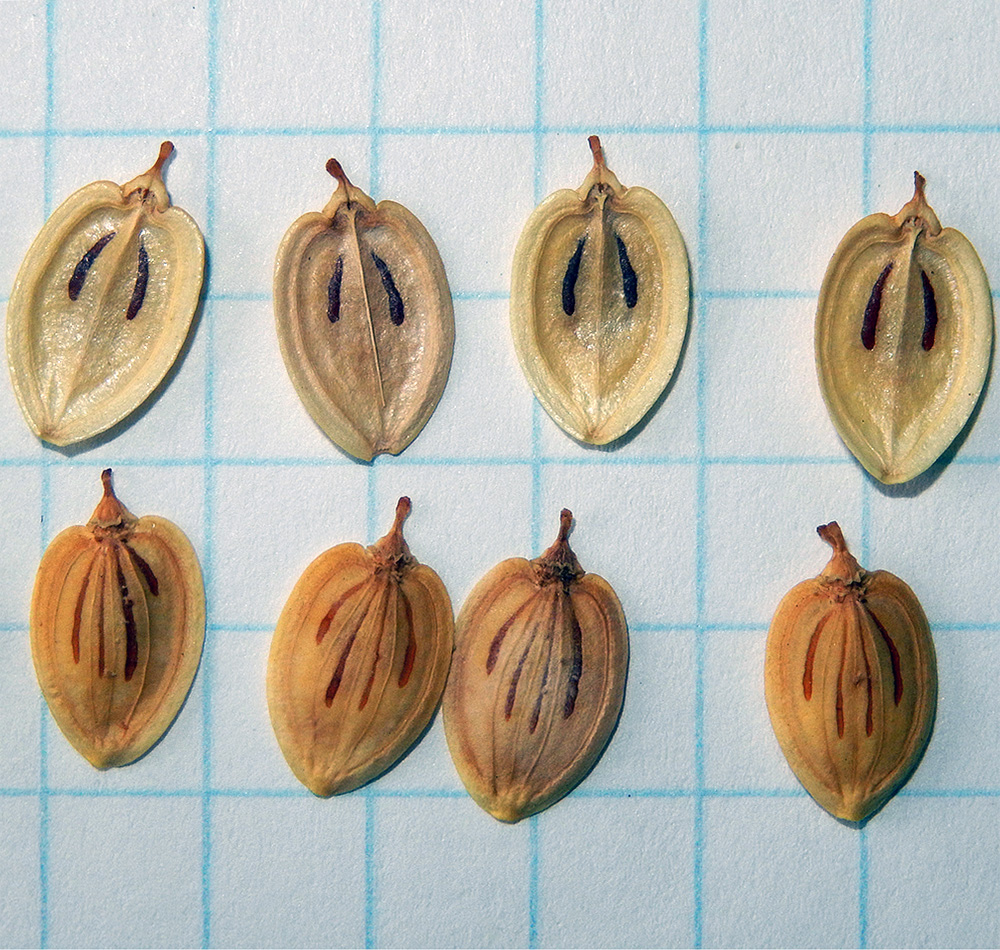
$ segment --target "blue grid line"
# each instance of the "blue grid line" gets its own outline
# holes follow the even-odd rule
[[[722,289],[702,288],[696,292],[696,300],[818,300],[819,291],[786,288],[766,289],[768,288]],[[271,302],[273,294],[269,291],[225,292],[210,292],[204,295],[205,303],[222,302],[238,302],[242,303]],[[452,300],[458,302],[473,302],[509,300],[509,290],[452,290]],[[992,289],[991,298],[995,301],[1000,301],[1000,289]],[[0,303],[6,304],[9,300],[8,296],[0,295]]]
[[[116,470],[138,467],[181,468],[317,468],[348,469],[360,464],[379,466],[395,464],[413,467],[487,467],[491,466],[604,467],[693,467],[703,463],[705,467],[846,466],[860,468],[859,463],[845,451],[841,456],[805,456],[787,455],[765,456],[707,456],[701,460],[689,455],[627,457],[596,453],[594,457],[526,456],[408,456],[406,460],[394,463],[383,456],[371,463],[361,463],[341,455],[325,457],[251,456],[215,456],[123,458],[116,460],[106,455],[100,463],[91,458],[63,459],[58,463],[61,468],[93,468],[98,463]],[[979,467],[1000,465],[1000,455],[957,455],[946,462],[948,467]],[[0,468],[43,468],[45,463],[33,458],[0,458]],[[376,530],[382,522],[376,518],[374,525]]]
[[[183,468],[318,468],[348,469],[360,464],[378,467],[395,464],[413,467],[486,467],[490,466],[603,467],[707,467],[759,467],[844,466],[861,468],[859,463],[844,450],[843,455],[707,456],[701,459],[686,455],[658,455],[627,457],[595,452],[594,457],[526,456],[420,456],[415,454],[395,463],[383,456],[371,463],[360,463],[345,456],[314,457],[216,456],[123,458],[116,460],[106,455],[100,464],[92,458],[61,459],[57,464],[63,468],[92,468],[99,464],[119,470],[138,467]],[[946,461],[947,467],[979,467],[1000,465],[1000,455],[960,455]],[[36,458],[0,458],[0,468],[44,468],[46,463]],[[385,517],[384,513],[372,523],[376,534]],[[864,475],[871,488],[876,488],[873,478]]]
[[[769,627],[769,621],[752,622],[742,621],[694,621],[629,623],[629,632],[648,634],[671,634],[694,633],[698,631],[757,634],[766,633]],[[950,622],[932,620],[931,625],[935,632],[953,633],[972,632],[1000,632],[1000,621],[972,621]],[[273,632],[277,617],[270,621],[257,623],[249,622],[238,623],[210,622],[207,627],[208,631],[235,635]],[[0,626],[0,632],[23,632],[25,625],[13,623]],[[822,565],[822,557],[816,564],[816,574]]]
[[[869,852],[867,827],[861,827],[858,833],[859,855],[858,902],[859,919],[858,944],[860,948],[868,947],[868,903],[869,881]]]
[[[533,196],[536,207],[543,199],[544,156],[544,91],[545,73],[543,52],[545,48],[545,11],[544,0],[535,0],[534,13],[534,108],[532,133],[533,139]],[[537,400],[533,398],[531,414],[531,475],[530,532],[533,554],[540,554],[542,515],[542,447],[541,408]],[[540,849],[537,814],[529,817],[528,866],[528,923],[527,946],[533,950],[539,946],[539,877]]]
[[[872,114],[873,64],[872,47],[873,43],[872,24],[873,13],[872,0],[864,0],[862,10],[862,108],[863,122],[862,145],[862,209],[867,216],[871,211],[872,182],[871,178],[872,140],[871,118]],[[858,841],[858,948],[867,948],[868,920],[868,861],[867,832],[862,828]],[[861,525],[861,547],[863,563],[869,563],[871,535],[871,479],[865,478],[861,483],[860,521]]]
[[[532,466],[533,478],[531,526],[535,550],[539,550],[543,469],[550,465],[627,464],[684,464],[698,467],[697,519],[699,536],[696,571],[699,620],[690,625],[634,625],[632,630],[694,629],[697,635],[696,732],[702,771],[695,790],[620,790],[583,789],[573,793],[582,797],[620,797],[639,795],[694,796],[697,802],[694,881],[696,894],[694,930],[698,947],[702,941],[702,868],[704,837],[702,805],[705,798],[746,795],[805,797],[804,790],[718,790],[705,787],[703,770],[704,708],[704,633],[713,629],[734,629],[734,625],[705,623],[703,619],[706,559],[707,501],[705,489],[707,470],[710,465],[832,464],[854,464],[851,458],[744,458],[712,457],[705,452],[707,404],[704,387],[708,364],[703,345],[698,346],[699,398],[698,402],[699,452],[693,457],[646,459],[564,459],[542,455],[541,446],[542,415],[536,402],[532,411],[532,454],[524,459],[405,459],[408,464],[470,465],[479,464],[523,464]],[[707,101],[707,0],[701,3],[700,119],[698,125],[687,128],[664,127],[660,132],[685,131],[698,134],[700,176],[698,274],[702,277],[709,253],[707,247],[707,159],[712,135],[728,132],[748,134],[777,132],[792,133],[861,131],[863,135],[863,177],[866,209],[870,190],[870,162],[872,136],[888,131],[932,132],[928,127],[884,128],[871,126],[871,53],[870,49],[871,1],[865,2],[866,112],[863,126],[830,127],[820,130],[807,127],[732,127],[710,126],[704,121]],[[211,553],[213,504],[215,495],[214,468],[219,465],[275,464],[269,460],[221,459],[214,457],[213,423],[213,325],[210,308],[205,319],[209,352],[206,375],[206,437],[204,458],[122,461],[117,466],[158,464],[183,466],[194,465],[205,467],[205,562],[207,578],[214,578]],[[224,795],[245,796],[245,791],[212,788],[210,768],[211,726],[209,684],[211,679],[203,661],[204,693],[204,788],[190,792],[205,797],[203,871],[204,945],[210,944],[210,912],[208,874],[211,852],[210,847],[211,797]],[[56,132],[53,125],[52,89],[54,70],[52,43],[55,1],[48,0],[48,82],[47,129],[39,134],[45,137],[45,207],[51,208],[52,155],[53,141],[58,134],[68,137],[154,134],[136,130],[116,133],[101,130]],[[42,704],[42,739],[40,803],[44,805],[43,836],[47,851],[40,861],[42,882],[41,940],[43,947],[48,941],[47,844],[48,798],[53,795],[99,796],[104,793],[91,790],[70,791],[48,788],[47,754],[48,717]],[[536,145],[535,182],[539,200],[544,158],[544,136],[578,131],[570,128],[546,127],[541,123],[542,39],[542,1],[538,0],[536,7],[537,50],[536,55],[536,123],[532,128],[507,130],[532,134]],[[706,301],[713,299],[743,299],[747,297],[811,299],[817,295],[804,291],[701,291],[696,297],[695,314],[703,327],[707,317]],[[496,134],[506,130],[392,128],[379,128],[374,120],[371,127],[359,131],[371,134],[373,181],[377,178],[379,156],[378,139],[383,135],[462,134]],[[49,533],[50,481],[51,465],[92,465],[84,459],[54,459],[48,455],[39,460],[3,460],[0,464],[39,467],[43,485],[43,536]],[[530,945],[538,946],[538,870],[541,858],[536,818],[528,828],[532,839],[529,876],[530,895]],[[369,790],[366,794],[366,849],[374,843],[375,798],[422,796],[465,797],[462,791],[424,789],[399,792]],[[867,839],[862,836],[859,854],[859,930],[862,947],[867,942]],[[376,946],[374,880],[374,855],[366,851],[366,946]],[[249,129],[214,129],[210,118],[207,133],[209,154],[207,179],[211,184],[215,179],[215,145],[219,135],[251,135],[276,133]],[[871,487],[866,478],[861,494],[863,547],[869,548]],[[997,795],[994,790],[915,791],[903,789],[902,796]],[[350,460],[285,459],[278,464],[352,465]],[[369,469],[369,527],[373,524],[376,472],[374,466]],[[949,464],[997,464],[1000,458],[984,457],[954,459]],[[584,129],[605,134],[658,131],[645,128],[603,129],[599,127]],[[985,629],[977,623],[945,626],[935,624],[935,629]],[[287,129],[277,134],[338,134],[317,129],[297,131]],[[486,297],[470,292],[467,299],[507,299],[502,291]],[[208,296],[207,303],[219,299],[250,299],[254,295]],[[209,234],[213,233],[212,192],[209,188],[210,207],[206,228]],[[172,135],[204,135],[206,130],[171,130]],[[999,132],[1000,126],[982,126],[964,131]],[[749,631],[766,630],[766,625],[735,625]],[[148,793],[165,797],[186,793],[159,790]],[[0,794],[36,794],[32,792],[0,789]],[[210,0],[209,17],[216,16],[216,4]],[[216,26],[210,27],[210,44],[214,45]],[[273,794],[266,789],[248,793],[261,796]],[[209,69],[209,83],[213,85],[215,69]],[[373,117],[376,113],[377,97],[373,90]],[[947,126],[935,130],[955,132],[956,127]],[[214,88],[210,98],[210,111],[214,111]],[[230,628],[212,624],[210,631]],[[257,299],[270,300],[270,294],[260,294]],[[307,791],[288,793],[308,797]],[[1000,624],[991,624],[989,629],[1000,629]],[[140,791],[121,794],[144,794]]]
[[[210,947],[212,939],[212,813],[212,763],[213,703],[212,688],[215,651],[206,628],[206,641],[199,670],[202,688],[201,913],[201,929],[202,947]],[[214,506],[216,487],[213,459],[215,444],[214,358],[216,346],[215,308],[206,300],[204,313],[206,354],[204,388],[205,433],[203,442],[205,458],[210,463],[203,466],[203,498],[204,510],[203,565],[206,595],[206,616],[210,616],[215,603]],[[214,244],[216,221],[217,142],[214,129],[217,115],[218,97],[217,62],[220,12],[216,0],[208,0],[206,11],[207,96],[206,101],[206,239],[210,249]]]
[[[543,100],[544,78],[544,9],[543,0],[536,0],[534,14],[535,70],[533,143],[533,201],[536,206],[544,199],[543,171],[544,165]],[[531,490],[530,536],[532,552],[538,554],[541,548],[542,496],[541,484],[542,430],[541,407],[534,398],[531,411],[531,463],[532,467]]]
[[[375,871],[376,825],[375,797],[366,790],[364,795],[365,811],[364,845],[365,851],[364,863],[365,877],[364,925],[365,939],[365,946],[369,948],[377,946],[375,909],[377,896]]]
[[[39,760],[39,947],[46,948],[49,943],[49,900],[50,822],[48,776],[48,751],[49,729],[47,705],[39,695],[40,739]],[[45,51],[45,131],[43,157],[43,213],[46,220],[53,209],[52,193],[53,177],[53,141],[55,74],[54,36],[55,30],[55,0],[46,0]],[[40,470],[41,498],[40,559],[48,543],[50,531],[51,487],[49,460],[43,457]]]
[[[706,786],[702,788],[665,786],[595,787],[585,784],[570,792],[570,798],[607,800],[636,798],[707,799],[762,798],[808,799],[809,795],[802,786],[777,787],[765,786]],[[206,792],[201,788],[121,788],[53,787],[46,792],[50,798],[155,799],[202,798]],[[410,800],[417,799],[439,799],[464,800],[468,797],[465,789],[422,787],[383,790],[376,785],[369,790],[357,790],[338,797],[346,801],[355,796],[363,798],[367,803],[376,799]],[[917,788],[905,786],[896,793],[893,799],[1000,799],[1000,785],[992,787],[972,787],[968,786]],[[305,788],[228,787],[218,786],[208,791],[212,798],[269,799],[299,799],[312,801],[316,797]],[[0,787],[0,798],[36,797],[40,792],[37,787]],[[373,836],[373,861],[378,837]]]
[[[698,331],[696,370],[696,421],[697,443],[696,479],[695,602],[696,626],[694,641],[694,755],[695,789],[693,822],[692,889],[692,944],[696,949],[703,946],[704,922],[704,900],[703,893],[705,846],[705,715],[705,603],[707,544],[707,422],[708,388],[707,352],[703,329],[707,322],[708,304],[700,289],[708,274],[708,213],[709,140],[706,130],[708,121],[709,17],[709,0],[700,0],[698,12],[698,183],[697,260],[692,270],[694,279],[693,319],[697,321]]]
[[[734,136],[773,135],[861,135],[871,137],[897,135],[1000,135],[1000,123],[875,123],[863,120],[859,123],[817,124],[653,124],[645,125],[623,124],[553,125],[469,126],[461,125],[397,126],[378,126],[378,135],[384,137],[534,135],[576,136],[594,134],[604,136],[679,135]],[[62,128],[53,124],[51,128],[33,129],[0,129],[0,139],[44,138],[50,136],[69,139],[106,138],[133,138],[169,135],[178,138],[195,138],[210,135],[228,138],[277,137],[323,137],[372,135],[372,125],[311,126],[295,127],[278,126],[197,128],[160,126],[101,128]]]
[[[381,98],[383,54],[381,38],[382,22],[381,0],[372,0],[370,10],[371,23],[370,52],[372,66],[370,116],[369,180],[372,197],[378,201],[381,189],[380,173],[381,153]],[[365,946],[370,949],[376,945],[377,921],[377,878],[374,858],[375,848],[376,809],[370,786],[366,786],[362,791],[365,801],[364,856],[365,889],[364,912]],[[377,465],[369,464],[367,472],[367,527],[369,544],[374,543],[379,534],[378,529],[379,517],[377,491]]]
[[[864,0],[862,10],[862,122],[860,130],[862,134],[862,205],[866,214],[870,213],[871,201],[871,157],[873,129],[871,120],[873,108],[872,101],[873,71],[872,46],[872,0]]]
[[[539,824],[539,817],[537,813],[529,818],[528,837],[529,868],[528,883],[528,947],[535,948],[539,946],[540,869],[541,861],[541,854]]]

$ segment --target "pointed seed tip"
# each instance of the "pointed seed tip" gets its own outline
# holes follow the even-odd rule
[[[588,143],[594,159],[596,165],[604,165],[603,149],[598,135],[593,134],[588,137]]]
[[[830,522],[830,523],[818,526],[816,530],[820,537],[838,552],[847,550],[846,542],[839,524],[835,521]]]
[[[331,157],[326,163],[326,170],[330,176],[335,178],[341,186],[346,187],[348,179],[340,162],[335,158]]]
[[[172,142],[168,140],[161,143],[158,155],[156,160],[150,171],[157,174],[161,174],[164,164],[174,150],[174,146]]]
[[[102,471],[101,478],[103,489],[103,493],[93,513],[90,523],[96,523],[106,526],[118,523],[124,518],[130,517],[129,513],[118,499],[113,488],[112,469],[108,468]]]
[[[559,540],[566,540],[573,523],[573,517],[572,513],[569,509],[565,508],[561,510],[560,519]]]
[[[395,527],[401,527],[402,523],[411,511],[412,507],[411,501],[408,496],[401,496],[398,500],[396,508],[395,517],[396,523]]]

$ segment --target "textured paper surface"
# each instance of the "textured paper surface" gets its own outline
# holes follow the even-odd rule
[[[0,500],[4,524],[0,584],[0,944],[64,946],[996,946],[1000,941],[1000,539],[1000,405],[994,384],[950,456],[914,484],[888,490],[873,483],[838,440],[817,392],[811,328],[821,276],[841,235],[866,212],[901,208],[919,168],[938,216],[970,237],[994,281],[1000,280],[1000,73],[996,68],[1000,21],[993,3],[880,0],[637,0],[631,3],[558,0],[353,0],[304,6],[290,1],[0,1],[5,99],[0,118],[0,293],[5,301],[21,258],[51,209],[92,179],[127,180],[150,165],[164,137],[177,145],[166,175],[171,196],[204,227],[211,280],[185,355],[155,399],[107,437],[74,452],[41,447],[26,430],[7,382],[0,383]],[[414,499],[406,534],[415,555],[438,570],[458,607],[478,577],[503,557],[536,554],[555,537],[560,507],[574,510],[579,561],[615,585],[630,621],[632,656],[624,715],[607,753],[577,792],[544,814],[510,828],[494,822],[463,793],[437,723],[400,766],[359,792],[322,802],[298,786],[281,757],[266,717],[264,674],[271,628],[293,583],[312,558],[337,542],[380,537],[401,493]],[[565,437],[535,404],[515,362],[506,323],[511,254],[524,219],[550,190],[578,186],[590,166],[586,135],[598,132],[620,181],[654,189],[673,211],[689,248],[694,290],[692,327],[674,383],[633,437],[607,451],[582,448]],[[404,455],[361,466],[332,447],[301,408],[280,361],[269,300],[273,255],[284,229],[302,212],[321,209],[333,188],[323,164],[334,155],[360,187],[407,204],[437,240],[455,297],[457,341],[451,379],[436,415]],[[43,548],[60,529],[90,516],[103,467],[113,466],[120,498],[137,514],[161,513],[183,527],[200,553],[210,602],[206,652],[191,696],[164,741],[137,765],[100,775],[74,754],[48,715],[33,678],[25,628],[32,578]],[[763,645],[770,614],[789,586],[820,571],[829,553],[813,529],[835,518],[864,565],[894,571],[917,591],[934,628],[942,681],[937,726],[925,759],[904,790],[862,832],[833,822],[799,788],[772,737],[762,694]]]

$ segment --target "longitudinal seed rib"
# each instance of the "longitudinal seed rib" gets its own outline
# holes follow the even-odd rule
[[[407,632],[407,644],[402,668],[397,681],[397,686],[401,689],[406,687],[412,674],[416,655],[417,643],[415,632],[413,607],[408,598],[401,590],[398,595],[404,606],[404,613]]]
[[[810,639],[805,662],[803,677],[803,695],[807,701],[812,698],[813,688],[813,675],[816,651],[822,633],[831,615],[825,615],[820,621]]]
[[[356,788],[392,765],[423,732],[440,698],[450,661],[453,637],[450,602],[437,574],[415,561],[402,536],[402,524],[411,507],[408,497],[399,499],[392,531],[369,549],[355,544],[340,544],[317,557],[297,582],[283,610],[272,643],[268,667],[268,702],[272,725],[286,761],[298,779],[317,795],[328,796]]]
[[[316,632],[316,641],[317,645],[321,644],[338,613],[345,603],[358,591],[367,585],[369,582],[364,580],[351,587],[337,598],[321,621]]]
[[[358,634],[364,626],[378,592],[376,585],[370,579],[358,586],[363,590],[362,594],[352,605],[349,615],[337,631],[337,639],[330,645],[333,650],[337,644],[343,643],[338,662],[327,688],[325,699],[327,707],[331,707],[341,684],[348,659]],[[346,594],[340,602],[347,599]],[[317,636],[317,644],[321,641]]]
[[[873,611],[867,610],[868,615],[878,630],[889,652],[894,685],[893,689],[894,703],[898,706],[902,698],[904,685],[901,670],[901,662],[899,652],[891,636]]]
[[[129,556],[132,561],[135,568],[142,576],[152,596],[158,596],[159,592],[159,582],[153,570],[147,561],[140,556],[126,541],[122,546]]]
[[[570,636],[572,651],[572,661],[567,679],[567,683],[563,709],[563,718],[567,719],[573,714],[579,692],[579,684],[583,671],[583,637],[580,625],[571,601],[567,598],[566,608],[569,612],[571,625]]]
[[[564,508],[556,541],[542,556],[530,562],[516,557],[500,563],[478,583],[460,613],[458,645],[443,705],[445,730],[452,756],[467,790],[483,808],[500,820],[513,822],[543,809],[570,791],[595,763],[611,733],[621,707],[627,663],[627,631],[619,602],[606,581],[583,571],[567,542],[573,516]]]
[[[930,631],[914,594],[900,579],[884,571],[866,572],[849,553],[839,526],[834,522],[819,527],[819,533],[835,550],[823,573],[792,588],[779,605],[768,633],[765,686],[768,709],[776,737],[794,773],[817,802],[836,817],[853,822],[863,821],[885,803],[905,781],[922,754],[930,735],[936,698],[936,671]]]
[[[134,604],[127,585],[120,560],[120,552],[116,551],[116,574],[120,597],[120,605],[125,632],[125,644],[126,650],[124,666],[124,678],[126,682],[132,680],[138,660],[138,648],[136,622],[134,612]]]
[[[189,543],[175,526],[161,517],[136,518],[114,497],[110,469],[103,472],[104,494],[88,524],[64,529],[47,548],[36,579],[31,618],[32,653],[39,681],[54,718],[73,746],[97,768],[124,765],[141,756],[161,737],[183,703],[198,664],[204,630],[204,603],[200,572]]]

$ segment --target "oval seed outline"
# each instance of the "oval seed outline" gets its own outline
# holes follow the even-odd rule
[[[355,543],[340,544],[319,555],[296,582],[277,623],[269,655],[267,685],[269,713],[276,738],[292,773],[316,795],[324,797],[349,791],[387,771],[412,747],[429,723],[439,703],[448,672],[454,641],[454,621],[450,599],[439,575],[413,557],[402,535],[402,525],[411,508],[409,497],[398,501],[393,527],[384,538],[367,548]]]
[[[573,515],[564,508],[556,541],[544,554],[532,561],[514,557],[497,564],[474,586],[456,621],[456,648],[442,704],[444,728],[453,762],[468,792],[481,807],[500,821],[515,822],[551,806],[582,781],[604,752],[622,711],[628,663],[628,633],[622,606],[607,580],[583,570],[567,542]]]
[[[392,200],[376,202],[349,181],[339,162],[330,158],[326,170],[339,184],[322,212],[302,215],[288,228],[277,253],[274,276],[274,308],[279,345],[292,384],[315,423],[343,450],[365,462],[382,453],[399,454],[419,434],[437,406],[448,379],[454,345],[454,315],[451,295],[440,254],[426,229],[410,211]]]
[[[886,571],[867,572],[850,554],[838,523],[832,522],[816,530],[833,549],[833,556],[819,576],[796,585],[781,601],[771,622],[766,645],[765,694],[774,733],[793,773],[819,805],[839,819],[859,823],[878,811],[908,780],[930,740],[936,710],[937,680],[935,651],[928,621],[913,591],[901,579]]]
[[[624,436],[647,414],[673,375],[687,331],[690,293],[688,257],[683,239],[670,211],[656,195],[642,187],[624,187],[606,165],[598,136],[588,138],[595,164],[578,190],[563,189],[548,196],[529,217],[519,239],[513,261],[510,318],[515,349],[524,374],[543,408],[564,431],[581,442],[602,446]]]
[[[989,367],[993,335],[993,309],[988,279],[973,245],[960,231],[942,226],[924,196],[925,178],[914,172],[914,194],[897,215],[872,214],[855,224],[841,241],[828,266],[821,289],[815,325],[815,355],[820,386],[829,414],[842,440],[868,472],[887,485],[908,481],[923,473],[952,444],[969,419],[981,395]]]
[[[69,742],[99,770],[128,764],[141,756],[162,737],[178,713],[190,689],[199,664],[205,632],[205,599],[201,572],[194,549],[180,528],[161,516],[134,517],[115,496],[110,468],[102,472],[103,496],[88,523],[63,529],[47,547],[37,571],[31,604],[30,633],[32,656],[38,681],[53,717]]]
[[[40,439],[63,447],[101,434],[136,410],[163,381],[184,345],[199,301],[204,273],[204,240],[193,218],[170,202],[161,174],[174,146],[165,141],[152,168],[123,185],[100,180],[76,191],[54,211],[32,243],[17,274],[7,311],[7,353],[12,386],[27,424]]]

